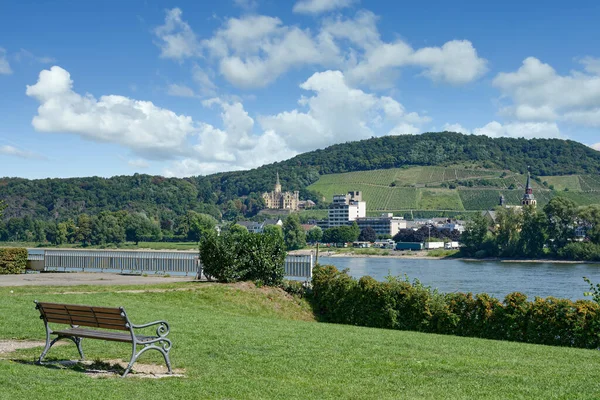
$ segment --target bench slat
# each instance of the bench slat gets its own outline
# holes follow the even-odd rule
[[[75,305],[52,303],[37,303],[44,309],[50,311],[50,310],[79,311],[84,311],[91,312],[92,310],[97,313],[109,314],[114,315],[120,315],[123,311],[119,308],[97,307],[91,306],[87,306]]]
[[[56,318],[60,319],[69,318],[74,319],[94,321],[103,322],[111,324],[119,324],[124,325],[127,321],[126,319],[120,316],[118,318],[114,316],[110,316],[106,317],[105,315],[83,314],[77,314],[69,313],[65,314],[50,312],[45,312],[44,315],[48,318]]]
[[[66,316],[86,318],[92,318],[103,319],[109,321],[125,321],[125,318],[120,315],[108,314],[95,313],[91,312],[87,313],[81,311],[71,312],[62,312],[54,310],[44,310],[44,314],[50,316],[50,315],[55,317]]]

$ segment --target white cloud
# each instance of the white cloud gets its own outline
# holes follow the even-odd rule
[[[23,61],[28,60],[44,64],[48,64],[53,63],[56,61],[54,58],[46,56],[37,56],[31,52],[25,49],[21,48],[20,51],[15,54],[14,57],[19,62]]]
[[[534,138],[563,138],[556,123],[540,122],[513,122],[504,125],[496,121],[492,121],[483,127],[474,129],[473,133],[477,135],[485,135],[491,137],[508,137],[517,138],[522,137],[527,139]]]
[[[588,73],[600,75],[600,58],[596,58],[588,56],[579,60],[580,63],[584,65],[584,68]]]
[[[155,106],[152,102],[136,100],[116,95],[101,96],[99,100],[88,94],[82,96],[72,90],[73,83],[68,72],[56,65],[49,70],[40,71],[38,82],[34,85],[27,86],[26,94],[40,101],[39,113],[33,119],[32,124],[37,131],[44,132],[72,133],[91,140],[105,142],[118,143],[148,158],[167,159],[186,153],[186,138],[197,130],[191,117],[176,114],[172,111]]]
[[[6,155],[11,156],[28,159],[44,159],[46,158],[36,153],[19,149],[13,146],[7,145],[2,145],[0,148],[0,155]]]
[[[181,19],[182,12],[179,8],[168,10],[165,19],[165,24],[156,28],[154,32],[159,41],[158,45],[161,49],[161,57],[179,60],[199,55],[200,53],[200,44],[197,39],[195,34],[188,24]]]
[[[312,14],[318,14],[330,11],[337,9],[351,6],[357,0],[300,0],[293,6],[293,12],[297,13]]]
[[[500,89],[504,97],[511,102],[500,109],[502,115],[514,118],[519,121],[544,122],[554,122],[562,120],[580,125],[600,127],[600,75],[591,74],[595,71],[598,60],[587,58],[581,61],[586,67],[587,73],[579,71],[573,71],[568,75],[560,75],[550,66],[533,57],[529,57],[523,61],[522,65],[516,72],[499,73],[493,81],[493,85]]]
[[[232,0],[234,1],[234,5],[248,11],[255,9],[258,5],[258,2],[255,0]]]
[[[6,57],[6,51],[4,48],[0,48],[0,75],[5,74],[5,75],[12,74],[12,70],[8,61]]]
[[[306,65],[320,65],[328,62],[336,51],[326,37],[314,38],[308,30],[303,30],[297,27],[284,26],[279,18],[257,15],[251,15],[240,18],[230,18],[215,34],[211,39],[206,40],[202,43],[212,56],[219,60],[219,69],[222,75],[230,82],[239,87],[246,88],[263,87],[274,81],[282,74],[290,69]]]
[[[174,84],[170,84],[167,89],[167,94],[171,96],[180,97],[194,97],[196,96],[193,90],[190,88],[184,85]]]
[[[600,151],[600,142],[595,144],[590,145],[590,147],[598,151]]]
[[[445,123],[442,129],[443,131],[452,132],[456,132],[464,134],[469,134],[472,132],[458,123],[453,124]]]
[[[117,144],[129,149],[142,158],[128,162],[133,167],[144,168],[147,160],[176,160],[165,173],[178,176],[194,169],[206,173],[227,170],[246,169],[291,157],[298,152],[292,149],[273,131],[266,131],[259,134],[253,133],[254,121],[245,110],[241,103],[217,98],[204,101],[205,107],[220,106],[223,129],[210,125],[156,106],[150,102],[114,95],[103,96],[96,100],[91,94],[81,95],[73,91],[73,82],[68,72],[57,65],[48,70],[41,71],[37,83],[27,87],[26,93],[40,102],[38,113],[31,122],[38,132],[71,133],[90,140]],[[24,152],[5,146],[1,152],[12,155],[26,156]]]
[[[367,10],[361,10],[356,13],[354,18],[350,19],[339,16],[334,19],[325,19],[322,28],[322,32],[326,33],[339,40],[347,40],[352,45],[357,46],[361,49],[372,49],[382,44],[377,26],[378,17],[373,13]]]
[[[422,75],[427,77],[434,81],[441,81],[456,85],[468,83],[481,77],[487,70],[487,61],[479,57],[471,42],[454,40],[446,43],[441,47],[431,47],[415,50],[405,42],[399,40],[393,43],[381,43],[375,47],[370,46],[366,52],[365,57],[354,66],[349,68],[349,77],[358,82],[368,84],[374,87],[392,87],[401,67],[416,66],[424,68]]]
[[[401,123],[397,125],[387,134],[390,135],[405,135],[410,134],[412,135],[417,134],[422,132],[415,126],[407,123]]]
[[[300,106],[309,108],[305,113],[297,109],[280,113],[276,115],[259,117],[259,121],[263,129],[273,131],[283,139],[289,148],[302,152],[340,142],[363,139],[384,133],[395,134],[418,132],[418,128],[411,124],[429,121],[427,117],[420,116],[416,113],[406,113],[402,105],[390,97],[379,97],[348,86],[342,71],[327,71],[314,74],[299,87],[316,93],[311,98],[302,97],[299,102]]]
[[[149,167],[149,163],[146,160],[142,159],[133,159],[135,160],[130,160],[128,161],[128,165],[134,168],[145,169]]]
[[[200,93],[207,96],[214,96],[218,87],[213,83],[212,77],[212,71],[202,68],[195,64],[192,71],[192,77],[199,87]]]
[[[447,42],[440,47],[431,47],[415,49],[404,41],[398,40],[391,42],[382,41],[376,25],[378,19],[372,12],[362,10],[358,12],[354,18],[339,18],[326,20],[323,24],[322,31],[332,36],[338,43],[347,41],[351,44],[344,54],[346,72],[350,81],[371,86],[377,88],[388,88],[393,86],[402,67],[414,66],[424,68],[422,75],[434,81],[441,81],[456,85],[468,83],[481,77],[487,70],[487,60],[479,57],[471,42],[466,40],[454,40]]]
[[[456,85],[468,83],[481,77],[487,70],[487,61],[479,56],[472,43],[466,40],[454,40],[446,42],[439,47],[414,48],[402,40],[387,42],[383,41],[377,28],[377,15],[361,9],[353,18],[338,17],[325,19],[317,31],[284,24],[278,17],[251,14],[225,20],[220,28],[215,31],[212,37],[200,41],[187,23],[181,19],[181,9],[168,10],[164,25],[155,29],[161,51],[161,56],[181,60],[191,57],[199,58],[208,55],[207,62],[213,64],[222,76],[236,87],[248,89],[267,86],[289,70],[310,66],[342,70],[351,83],[368,85],[373,88],[388,88],[393,86],[402,67],[419,67],[422,75],[434,81]],[[309,10],[318,10],[350,4],[349,0],[337,1],[302,1],[296,4],[296,9]],[[211,84],[212,80],[207,74],[201,78]]]
[[[487,70],[487,60],[478,57],[477,52],[470,41],[464,40],[454,40],[446,43],[441,47],[432,47],[419,49],[411,56],[411,63],[426,68],[423,74],[435,81],[442,81],[457,85],[470,82],[482,76]]]

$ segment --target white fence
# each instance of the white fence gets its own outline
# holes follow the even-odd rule
[[[49,250],[29,249],[28,261],[43,261],[45,271],[113,272],[135,274],[161,274],[190,275],[201,276],[202,268],[198,253],[190,252],[144,251],[87,250]],[[313,260],[313,255],[287,255],[284,266],[285,276],[290,279],[308,280],[312,278]]]

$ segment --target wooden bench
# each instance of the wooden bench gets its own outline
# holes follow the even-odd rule
[[[48,351],[58,340],[67,339],[73,341],[76,345],[82,360],[84,356],[81,344],[83,338],[132,343],[132,354],[131,359],[122,377],[126,376],[139,356],[148,350],[153,349],[159,351],[164,357],[169,373],[172,373],[169,352],[172,345],[171,341],[165,337],[169,334],[169,324],[165,321],[157,321],[140,325],[133,324],[129,319],[123,307],[114,308],[40,302],[35,301],[36,307],[40,312],[40,317],[44,322],[46,330],[46,345],[37,362],[41,364]],[[148,327],[157,325],[156,334],[151,336],[135,334],[134,330]],[[49,323],[56,324],[71,325],[55,331],[50,328]],[[103,330],[81,328],[81,326],[98,328]],[[51,341],[51,335],[58,336]],[[143,346],[141,350],[137,351],[138,346]]]

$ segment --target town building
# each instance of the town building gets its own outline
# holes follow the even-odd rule
[[[236,224],[243,226],[251,233],[263,233],[265,227],[270,225],[274,225],[282,227],[284,222],[280,219],[268,219],[262,222],[248,221],[240,221]]]
[[[362,217],[355,219],[361,231],[367,227],[371,227],[379,235],[389,235],[393,236],[397,234],[401,228],[406,230],[407,224],[403,217],[394,217],[392,213],[384,213],[379,217]]]
[[[289,192],[282,192],[282,188],[280,182],[278,173],[277,173],[275,186],[273,191],[263,193],[262,198],[264,199],[266,207],[270,209],[289,210],[295,211],[299,209],[299,191]]]
[[[328,212],[328,228],[346,225],[350,224],[357,219],[366,217],[366,202],[362,201],[362,193],[359,191],[351,191],[344,195],[334,195],[332,204],[330,206]]]

